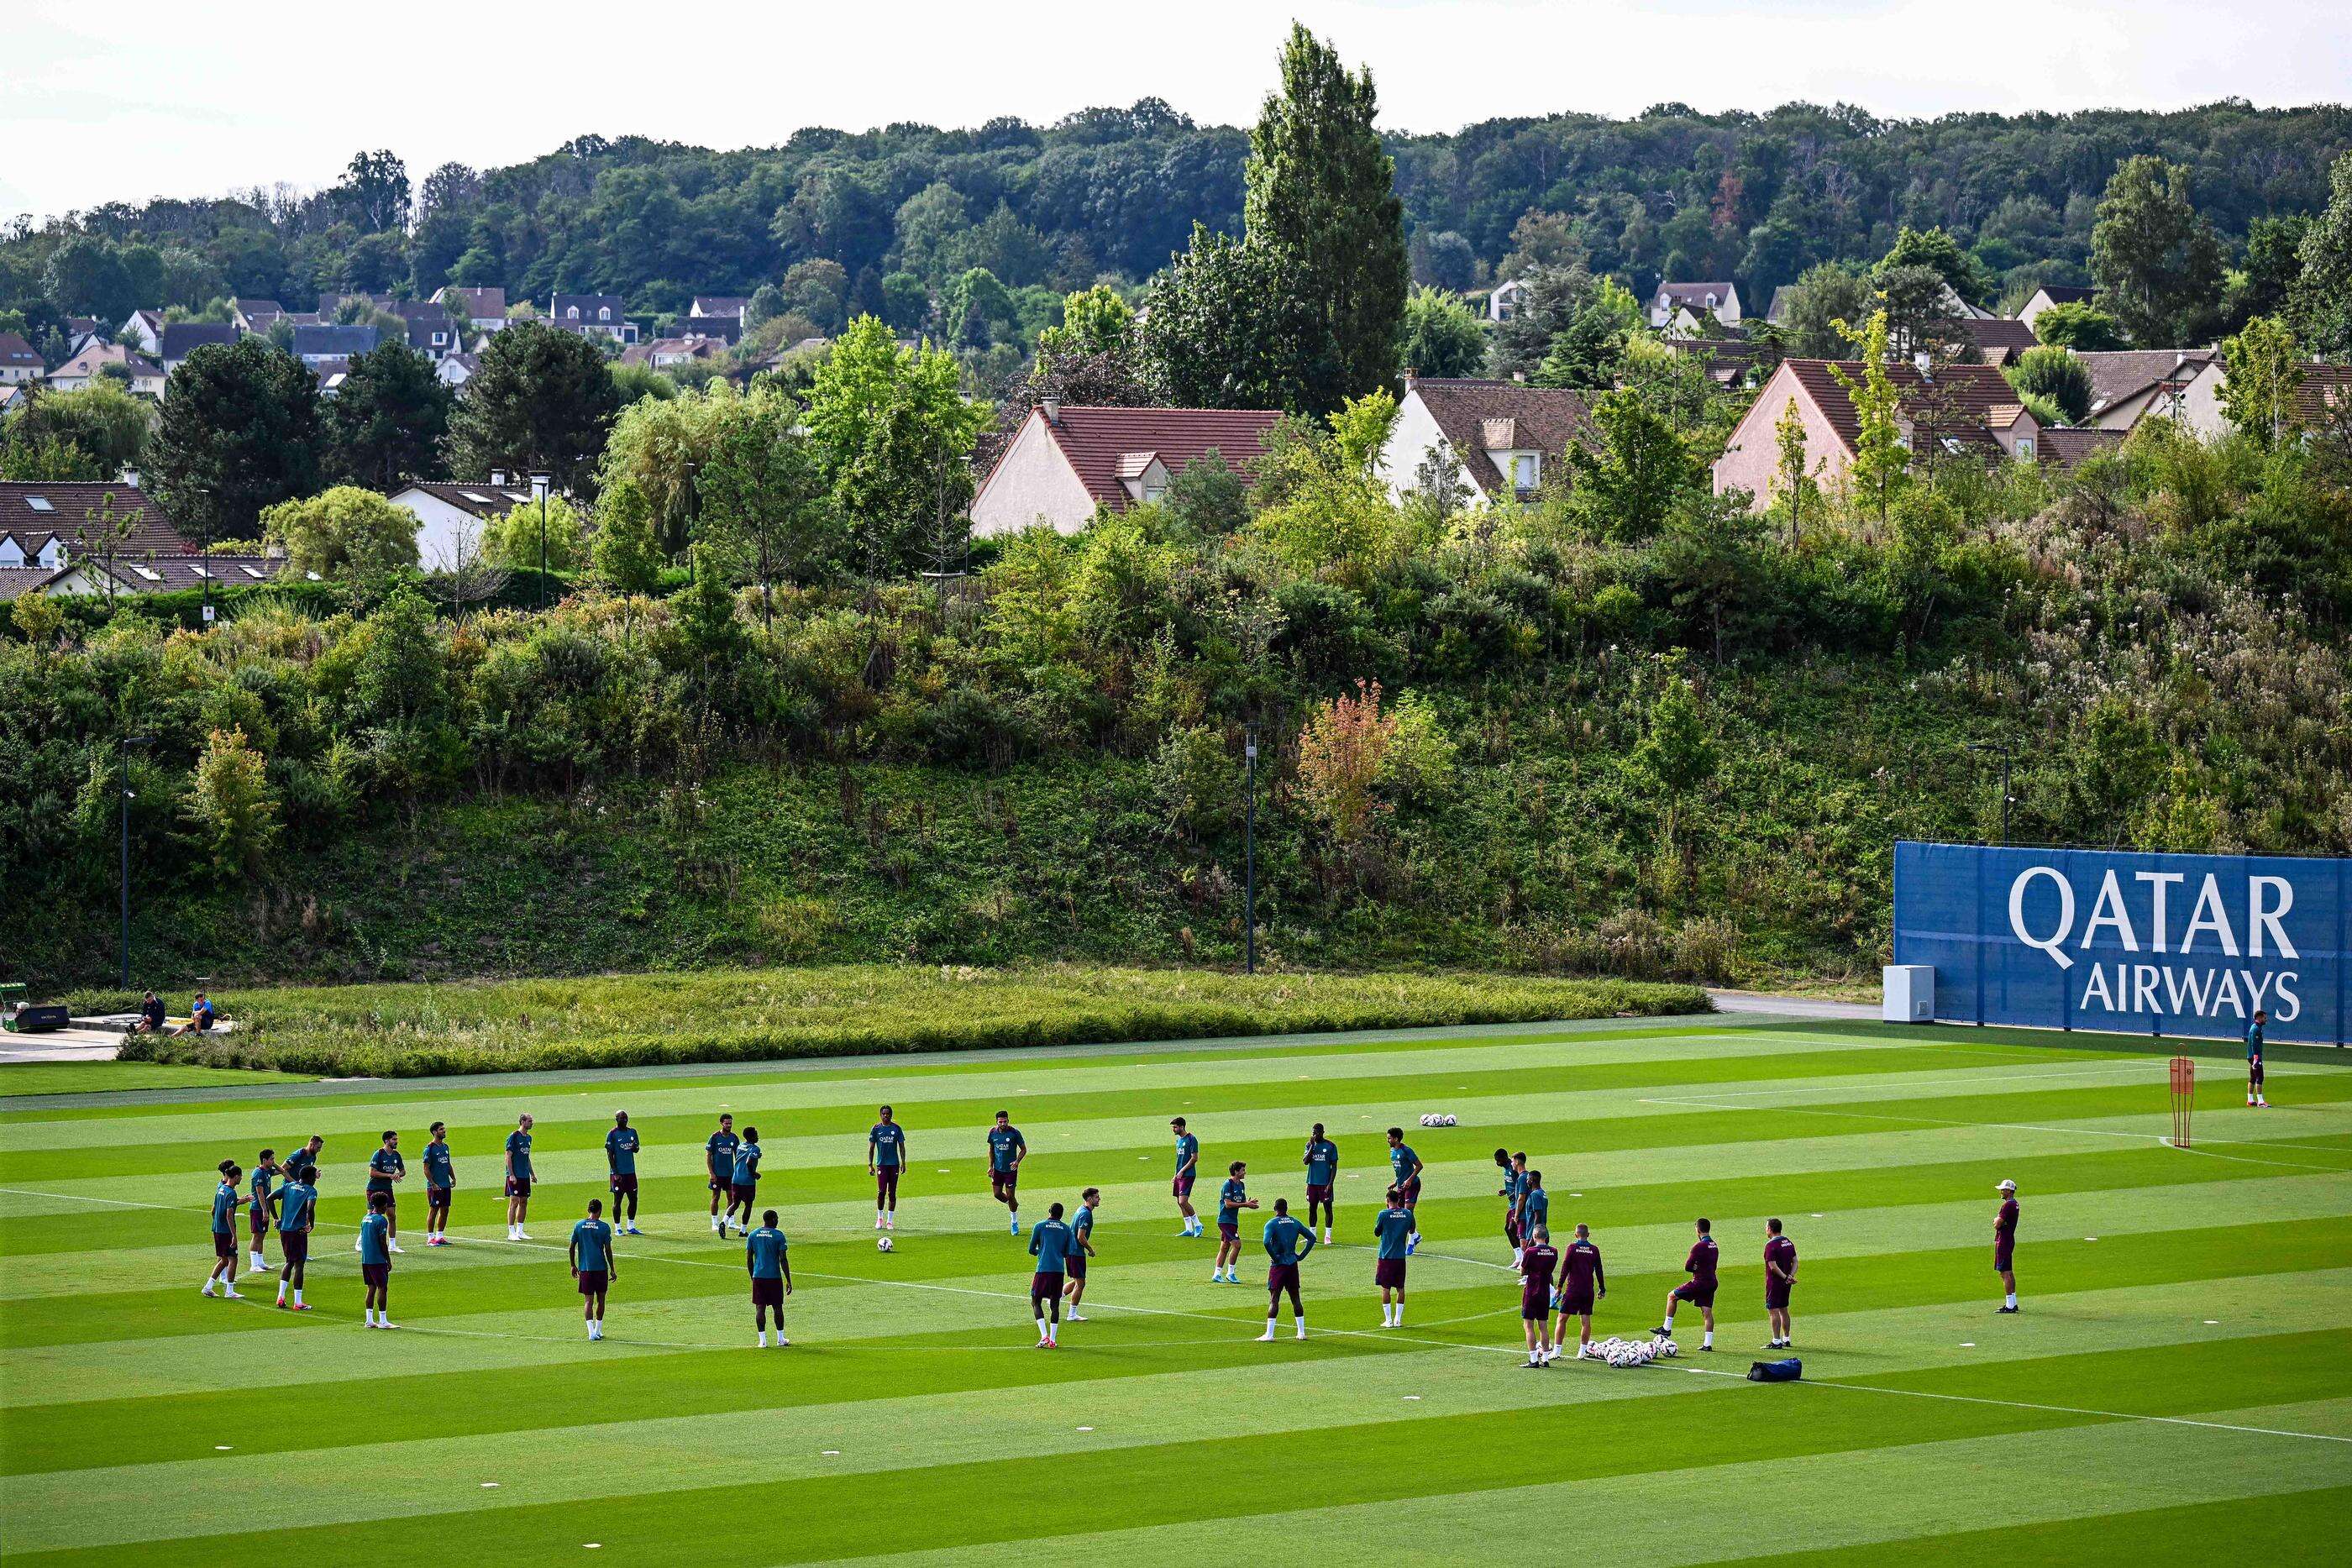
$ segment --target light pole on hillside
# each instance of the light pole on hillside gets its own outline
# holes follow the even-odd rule
[[[545,472],[533,472],[530,476],[531,490],[540,510],[539,543],[540,547],[538,608],[543,612],[547,605],[546,586],[548,565],[547,544],[547,521],[551,475]]]
[[[121,828],[121,985],[127,989],[131,982],[130,845],[129,841],[128,806],[135,795],[131,788],[130,748],[150,745],[151,737],[125,734],[121,740],[121,778],[119,785]]]
[[[1258,751],[1255,726],[1244,726],[1244,753],[1246,776],[1245,841],[1245,973],[1255,975],[1255,774]]]

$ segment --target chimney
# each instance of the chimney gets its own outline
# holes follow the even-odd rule
[[[1061,420],[1061,399],[1056,395],[1048,395],[1042,399],[1041,407],[1045,422],[1050,425],[1059,426]]]
[[[1930,351],[1924,350],[1915,351],[1913,358],[1916,370],[1923,381],[1933,381],[1933,357]]]
[[[133,489],[139,488],[141,476],[139,468],[126,466],[120,473],[120,482],[128,487]]]
[[[506,470],[495,467],[489,471],[488,483],[493,487],[503,487],[506,483]]]

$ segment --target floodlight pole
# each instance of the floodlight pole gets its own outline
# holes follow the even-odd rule
[[[1255,975],[1255,775],[1258,752],[1255,726],[1245,726],[1244,753],[1246,774],[1245,843],[1245,973]]]
[[[542,613],[546,608],[546,582],[548,568],[547,543],[547,517],[551,476],[544,472],[534,472],[530,476],[531,487],[540,510],[539,545],[540,549],[538,607]]]

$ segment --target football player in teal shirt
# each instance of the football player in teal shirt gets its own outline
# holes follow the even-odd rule
[[[1339,1158],[1337,1145],[1325,1135],[1324,1124],[1315,1123],[1304,1151],[1308,1213],[1307,1225],[1314,1227],[1318,1205],[1321,1207],[1323,1228],[1321,1240],[1330,1243],[1335,1218],[1333,1200]]]
[[[569,1262],[582,1297],[589,1340],[601,1341],[609,1283],[618,1277],[613,1247],[614,1230],[602,1218],[603,1205],[599,1198],[588,1202],[586,1218],[574,1225],[568,1248]]]
[[[1072,1220],[1073,1243],[1067,1257],[1068,1284],[1065,1293],[1070,1308],[1066,1316],[1072,1322],[1087,1321],[1077,1309],[1084,1296],[1089,1261],[1095,1255],[1091,1244],[1091,1235],[1100,1201],[1099,1188],[1089,1186],[1081,1193],[1081,1204]]]
[[[1025,1137],[1010,1124],[1008,1112],[1001,1110],[995,1115],[995,1123],[987,1134],[992,1197],[1007,1207],[1011,1218],[1010,1232],[1017,1237],[1020,1231],[1017,1187],[1020,1166],[1026,1154]]]
[[[1280,1300],[1286,1291],[1292,1304],[1297,1339],[1307,1338],[1300,1289],[1300,1265],[1318,1244],[1313,1230],[1289,1215],[1286,1198],[1276,1199],[1275,1214],[1263,1229],[1262,1243],[1270,1260],[1268,1280],[1269,1301],[1265,1331],[1258,1339],[1270,1343],[1275,1337]]]
[[[404,1179],[404,1160],[398,1149],[397,1131],[388,1129],[382,1134],[380,1148],[371,1155],[364,1199],[369,1200],[380,1195],[387,1199],[385,1211],[390,1228],[389,1250],[403,1251],[397,1245],[396,1197],[393,1183]],[[363,1250],[355,1239],[354,1252]],[[373,1204],[369,1201],[367,1212],[373,1213]]]
[[[369,1212],[360,1224],[359,1243],[362,1273],[365,1290],[365,1318],[368,1328],[394,1329],[388,1312],[388,1285],[392,1249],[392,1199],[388,1193],[373,1192],[368,1196]]]
[[[747,1237],[750,1231],[762,1154],[756,1127],[747,1126],[742,1140],[735,1149],[730,1175],[729,1207],[721,1218],[720,1234],[723,1239],[727,1223],[735,1218],[737,1208],[740,1208],[740,1230]]]
[[[272,1148],[265,1148],[260,1151],[250,1182],[250,1199],[247,1211],[249,1232],[250,1271],[257,1272],[266,1271],[264,1244],[273,1216],[276,1201],[272,1189],[273,1180],[279,1168]]]
[[[1383,1327],[1402,1327],[1412,1220],[1402,1193],[1392,1187],[1386,1192],[1386,1207],[1375,1220],[1376,1253],[1375,1282],[1381,1294]]]
[[[1247,1197],[1245,1190],[1246,1162],[1235,1161],[1229,1167],[1229,1176],[1219,1191],[1219,1245],[1211,1282],[1238,1283],[1237,1269],[1240,1246],[1238,1239],[1240,1214],[1243,1209],[1257,1209],[1258,1201]]]
[[[709,1211],[712,1229],[723,1236],[722,1204],[730,1191],[734,1152],[740,1141],[733,1130],[731,1114],[721,1113],[718,1129],[706,1142],[706,1168],[710,1195]]]
[[[216,1168],[220,1178],[212,1201],[211,1223],[215,1261],[200,1292],[206,1297],[213,1297],[215,1282],[221,1283],[226,1299],[243,1299],[234,1288],[236,1245],[236,1213],[239,1202],[238,1186],[242,1172],[233,1160],[223,1160]]]
[[[1064,1207],[1058,1202],[1049,1205],[1048,1218],[1034,1227],[1029,1250],[1035,1261],[1032,1285],[1032,1306],[1040,1333],[1039,1348],[1055,1348],[1068,1258],[1073,1247],[1073,1232],[1063,1220]]]
[[[761,1348],[768,1347],[767,1315],[772,1311],[775,1321],[775,1345],[787,1346],[782,1314],[784,1297],[793,1292],[787,1239],[778,1228],[778,1212],[770,1208],[762,1213],[761,1226],[746,1233],[746,1261]]]
[[[879,1121],[869,1130],[869,1173],[877,1178],[877,1210],[875,1228],[884,1230],[895,1229],[895,1213],[900,1178],[907,1163],[906,1132],[894,1120],[892,1107],[887,1104],[878,1107]]]
[[[608,1159],[608,1184],[614,1196],[613,1219],[619,1224],[623,1235],[642,1235],[635,1223],[638,1209],[638,1186],[635,1159],[641,1145],[638,1131],[630,1126],[626,1111],[614,1113],[615,1125],[606,1134],[605,1144]]]
[[[1420,1236],[1415,1211],[1422,1186],[1423,1165],[1416,1152],[1404,1143],[1402,1127],[1391,1127],[1387,1130],[1392,1170],[1392,1184],[1402,1196],[1408,1219],[1412,1221],[1407,1249],[1408,1257],[1417,1246]]]
[[[508,1200],[509,1241],[523,1241],[530,1239],[523,1228],[533,1176],[531,1152],[533,1118],[526,1113],[519,1117],[517,1128],[508,1135],[505,1144],[505,1188]]]
[[[283,1264],[276,1305],[289,1308],[288,1294],[290,1284],[292,1297],[291,1311],[310,1311],[301,1299],[310,1231],[316,1212],[315,1166],[307,1166],[289,1170],[289,1178],[278,1192],[278,1231]]]
[[[1202,1222],[1190,1199],[1198,1174],[1200,1146],[1198,1138],[1188,1131],[1185,1118],[1180,1116],[1171,1119],[1171,1127],[1174,1134],[1175,1168],[1171,1192],[1182,1220],[1180,1237],[1199,1237],[1204,1234]]]
[[[454,1193],[454,1167],[444,1123],[436,1120],[428,1127],[429,1140],[423,1152],[427,1207],[427,1246],[447,1246],[448,1218]]]

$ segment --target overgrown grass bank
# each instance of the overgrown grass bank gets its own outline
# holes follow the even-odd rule
[[[1058,966],[1004,969],[865,965],[536,980],[229,990],[219,998],[240,1030],[220,1039],[138,1039],[126,1047],[126,1059],[345,1076],[410,1076],[818,1057],[835,1055],[1705,1012],[1710,1006],[1700,988],[1678,985],[1448,974],[1260,975]]]

